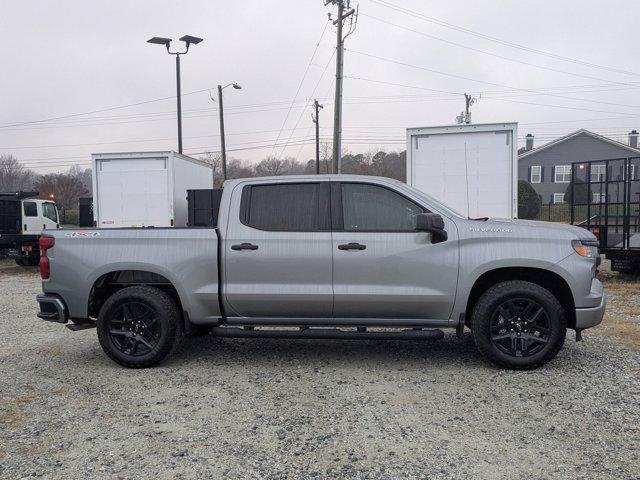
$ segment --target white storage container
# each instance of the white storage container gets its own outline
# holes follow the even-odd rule
[[[198,160],[172,151],[156,152],[107,153],[92,154],[94,218],[97,228],[140,227],[186,227],[188,218],[187,205],[187,189],[213,188],[212,167]]]
[[[468,124],[437,127],[411,128],[407,129],[407,183],[448,205],[459,212],[472,218],[484,217],[505,218],[517,218],[517,123],[497,123],[495,124]]]

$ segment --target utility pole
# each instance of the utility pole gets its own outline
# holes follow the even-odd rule
[[[315,117],[312,115],[312,120],[315,124],[315,130],[316,152],[316,174],[320,174],[320,154],[319,131],[319,109],[322,109],[324,107],[318,103],[317,99],[314,100]]]
[[[464,121],[467,125],[471,123],[471,119],[470,106],[474,104],[475,102],[477,100],[470,95],[465,93],[464,95],[465,97],[465,114]]]
[[[336,82],[334,116],[333,153],[334,173],[341,173],[342,117],[342,100],[343,66],[344,41],[355,29],[357,22],[357,14],[356,10],[350,7],[350,0],[325,0],[325,5],[332,4],[337,5],[337,17],[333,22],[337,27],[336,66]],[[343,25],[348,18],[350,21],[349,29],[346,35],[343,34]]]
[[[471,95],[464,93],[465,101],[465,110],[456,117],[456,124],[471,124],[471,115],[470,108],[478,99],[471,96]]]

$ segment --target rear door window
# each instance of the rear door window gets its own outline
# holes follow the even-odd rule
[[[37,207],[37,203],[35,202],[23,202],[24,214],[27,217],[36,217],[38,216]]]
[[[329,184],[323,185],[319,183],[285,183],[287,184],[257,185],[244,187],[242,198],[241,213],[241,219],[243,224],[257,229],[269,231],[316,231],[329,229]]]

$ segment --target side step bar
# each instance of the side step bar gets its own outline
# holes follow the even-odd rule
[[[444,331],[435,329],[410,329],[398,331],[361,331],[347,331],[338,329],[326,328],[302,328],[298,330],[278,330],[274,329],[264,330],[251,328],[247,329],[236,327],[214,327],[211,332],[213,336],[236,338],[252,338],[317,339],[365,339],[369,340],[373,339],[396,340],[435,340],[444,338]]]

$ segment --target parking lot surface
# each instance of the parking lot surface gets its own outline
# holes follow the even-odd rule
[[[468,331],[462,341],[448,332],[444,340],[432,342],[200,339],[187,339],[159,368],[129,371],[116,365],[101,352],[94,329],[76,332],[37,319],[35,295],[41,291],[37,272],[2,261],[0,269],[0,478],[13,479],[39,477],[50,479],[161,479],[222,478],[309,479],[315,478],[428,479],[436,478],[513,479],[635,479],[640,478],[640,279],[604,274],[609,304],[603,325],[584,333],[583,343],[575,343],[572,330],[558,358],[537,371],[515,372],[496,369],[478,356]]]

